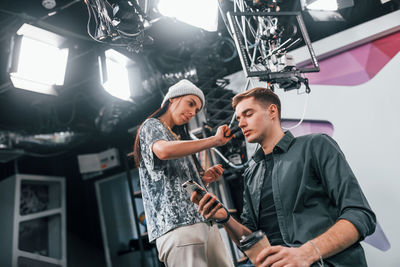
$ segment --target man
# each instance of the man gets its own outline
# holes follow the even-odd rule
[[[325,266],[367,266],[365,256],[359,242],[374,232],[376,219],[355,177],[337,143],[326,134],[313,134],[295,138],[289,131],[284,133],[281,127],[281,105],[278,96],[269,89],[263,88],[255,88],[235,96],[232,103],[240,127],[248,142],[260,144],[261,148],[253,156],[254,163],[244,172],[244,197],[243,212],[241,216],[243,225],[230,217],[220,205],[214,208],[211,207],[216,200],[215,196],[207,194],[199,201],[199,211],[206,219],[213,218],[220,222],[237,245],[241,237],[259,229],[265,232],[272,246],[262,250],[257,258],[256,266],[308,266],[324,262]],[[193,193],[191,199],[194,203],[197,193]]]

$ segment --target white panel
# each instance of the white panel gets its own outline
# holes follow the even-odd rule
[[[374,78],[363,84],[355,86],[343,86],[311,85],[311,94],[309,98],[305,119],[314,120],[326,120],[332,123],[334,127],[333,138],[338,142],[355,174],[367,198],[392,246],[390,250],[383,252],[363,242],[369,266],[397,267],[400,261],[400,216],[398,212],[400,205],[400,166],[399,162],[400,140],[400,107],[399,103],[400,95],[398,78],[400,74],[400,53],[398,53]],[[278,94],[282,103],[282,118],[298,118],[302,115],[305,95],[297,95],[297,91],[284,92],[279,89]],[[231,88],[237,88],[241,91],[245,84],[245,80],[242,71],[232,75]],[[266,86],[261,83],[254,83],[254,86]]]
[[[312,46],[316,55],[319,60],[365,43],[382,37],[389,34],[400,30],[400,10],[399,10],[378,18],[356,26],[328,37],[312,43]],[[304,63],[308,62],[310,58],[309,52],[306,47],[302,47],[288,53],[294,57],[296,64],[304,65]]]

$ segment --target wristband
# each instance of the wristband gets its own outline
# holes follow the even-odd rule
[[[227,217],[225,219],[219,220],[215,220],[216,223],[220,224],[224,224],[228,222],[231,216],[227,209],[224,207],[224,208],[227,213]]]

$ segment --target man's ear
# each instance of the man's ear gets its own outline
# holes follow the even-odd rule
[[[274,104],[270,104],[268,108],[269,114],[272,116],[270,117],[274,117],[278,116],[278,109],[276,105]]]

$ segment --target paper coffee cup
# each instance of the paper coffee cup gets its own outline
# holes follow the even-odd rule
[[[270,244],[267,238],[264,233],[260,230],[259,230],[247,236],[243,236],[241,240],[240,241],[240,246],[241,250],[245,253],[253,264],[255,264],[258,254],[264,249],[270,246]]]

